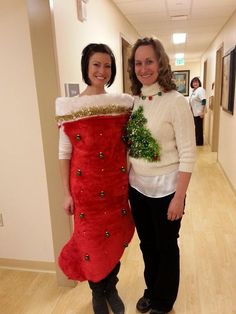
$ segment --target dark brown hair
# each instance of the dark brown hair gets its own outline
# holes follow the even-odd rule
[[[109,55],[111,59],[111,76],[110,80],[106,84],[108,87],[111,86],[114,81],[116,74],[116,64],[114,55],[111,49],[105,44],[99,43],[101,44],[91,43],[84,48],[82,52],[81,65],[82,76],[84,81],[87,85],[91,85],[91,82],[88,76],[88,69],[89,61],[92,55],[96,53],[105,53]]]
[[[194,77],[191,81],[190,85],[192,89],[193,87],[193,82],[196,81],[198,82],[200,88],[202,85],[200,79],[198,77]]]
[[[129,75],[131,82],[131,90],[134,95],[139,95],[141,91],[142,85],[138,79],[135,73],[135,54],[137,49],[141,46],[151,46],[154,50],[158,63],[159,69],[157,81],[162,88],[164,92],[177,89],[173,79],[172,75],[171,67],[169,63],[169,58],[165,51],[165,50],[162,44],[158,39],[144,37],[146,38],[138,39],[132,48],[131,55],[128,61],[128,67]]]

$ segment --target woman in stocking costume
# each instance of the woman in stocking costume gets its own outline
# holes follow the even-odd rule
[[[59,265],[68,278],[81,281],[87,280],[92,291],[92,299],[94,314],[109,314],[108,303],[115,314],[124,314],[124,305],[117,292],[116,285],[118,281],[117,275],[120,267],[120,260],[125,248],[131,240],[134,232],[134,227],[128,203],[128,177],[127,170],[126,125],[129,118],[134,98],[126,94],[107,94],[104,86],[109,86],[113,83],[116,73],[115,58],[110,48],[104,44],[89,44],[82,52],[81,66],[83,78],[88,87],[78,96],[69,98],[61,97],[56,100],[56,116],[60,128],[59,151],[60,165],[65,195],[64,208],[67,214],[74,215],[74,231],[70,241],[64,245],[59,257]]]

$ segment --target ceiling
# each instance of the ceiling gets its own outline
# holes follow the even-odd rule
[[[141,37],[148,36],[155,36],[162,42],[170,58],[174,59],[175,53],[185,53],[185,62],[189,62],[198,61],[227,21],[232,15],[236,9],[236,0],[113,0],[117,7],[133,26]],[[186,44],[173,45],[172,41],[172,33],[178,33],[187,32]]]

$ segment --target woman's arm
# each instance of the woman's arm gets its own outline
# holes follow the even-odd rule
[[[63,125],[60,129],[59,134],[59,162],[62,180],[64,192],[64,208],[65,212],[69,215],[72,215],[74,212],[74,205],[70,190],[70,185],[69,181],[70,173],[70,161],[71,157],[72,147],[71,143],[68,137],[64,132],[64,130]]]
[[[183,214],[184,210],[184,206],[186,193],[190,180],[191,176],[191,172],[179,172],[178,175],[176,191],[174,196],[170,203],[168,210],[168,220],[172,221],[181,218]]]
[[[174,128],[176,140],[176,144],[178,149],[179,155],[179,169],[176,187],[176,191],[174,196],[169,206],[168,213],[168,220],[175,220],[181,218],[183,214],[186,194],[187,189],[189,184],[195,161],[196,157],[196,149],[195,134],[193,118],[186,100],[182,104],[180,103],[175,107],[174,116]]]
[[[60,169],[61,173],[63,186],[64,192],[64,209],[68,215],[72,215],[74,212],[74,206],[73,199],[71,195],[70,188],[69,180],[70,166],[70,159],[60,159],[59,161],[60,165]]]

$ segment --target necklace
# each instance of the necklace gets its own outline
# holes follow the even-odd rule
[[[147,99],[151,101],[152,100],[154,96],[159,95],[157,96],[162,96],[162,92],[159,91],[158,93],[148,96],[143,96],[145,95],[140,94],[141,99],[143,100]]]

